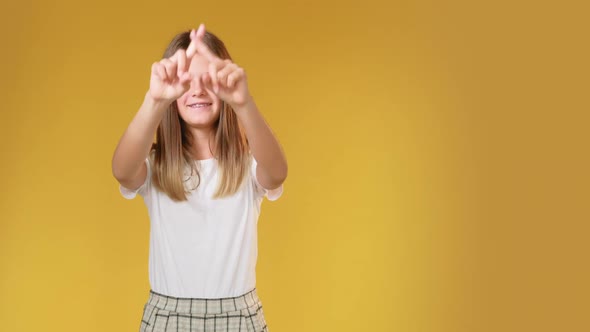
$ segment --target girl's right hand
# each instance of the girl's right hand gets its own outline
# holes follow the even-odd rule
[[[182,96],[190,87],[191,75],[188,71],[187,56],[185,50],[179,49],[174,55],[169,58],[162,59],[161,61],[153,63],[151,71],[150,86],[148,95],[156,101],[171,103]]]

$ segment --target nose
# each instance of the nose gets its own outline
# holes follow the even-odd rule
[[[201,82],[200,76],[198,76],[191,81],[190,90],[191,88],[191,95],[196,96],[202,96],[206,94],[206,91],[204,87],[202,80]]]

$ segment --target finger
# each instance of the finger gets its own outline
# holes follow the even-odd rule
[[[162,79],[164,79],[164,77],[161,77],[158,69],[159,63],[160,62],[154,62],[151,69],[153,74],[159,78]]]
[[[219,61],[210,62],[208,69],[208,72],[212,81],[213,89],[215,93],[217,93],[219,89],[218,82],[218,78],[217,73],[223,65],[223,62]]]
[[[190,37],[191,41],[188,47],[187,48],[186,54],[188,59],[191,59],[197,52],[197,43],[202,40],[205,34],[205,28],[203,24],[201,24],[197,30],[192,29],[190,33]]]
[[[196,52],[196,45],[195,38],[196,34],[194,28],[192,31],[191,29],[190,35],[191,43],[190,41],[188,48],[187,46],[186,55],[187,59],[191,59]]]
[[[173,57],[170,61],[170,69],[172,76],[171,76],[173,80],[177,79],[179,77],[178,72],[178,63],[177,56],[173,56]]]
[[[196,51],[196,52],[205,57],[208,61],[212,62],[221,60],[220,58],[215,55],[203,41],[202,39],[197,38],[195,43]]]
[[[177,67],[175,63],[172,60],[168,59],[164,59],[160,62],[164,65],[166,71],[167,77],[168,77],[170,81],[174,81],[176,77],[177,72],[176,67]]]
[[[209,73],[203,73],[201,82],[202,86],[205,90],[209,91],[215,94],[217,94],[214,90],[214,89],[211,77],[210,77]]]
[[[220,70],[219,71],[217,76],[219,84],[223,86],[227,86],[227,76],[234,71],[239,68],[239,67],[228,60],[224,60],[225,66]]]
[[[195,32],[195,37],[197,37],[202,39],[204,36],[206,31],[205,26],[203,23],[201,23],[198,28]]]
[[[210,73],[203,73],[200,77],[201,82],[203,85],[203,87],[209,90],[213,90],[213,87],[211,78],[209,74]]]
[[[158,75],[161,79],[163,81],[168,81],[168,76],[167,78],[165,67],[160,63],[159,62],[156,66],[156,71]]]
[[[242,68],[238,68],[238,69],[232,72],[227,78],[227,87],[229,88],[233,88],[234,84],[236,83],[244,77],[244,71]]]
[[[200,54],[205,57],[208,61],[212,62],[218,60],[220,60],[209,48],[204,42],[203,39],[205,35],[206,32],[205,25],[201,23],[198,29],[195,34],[195,38],[192,39],[195,43],[196,52]]]
[[[186,85],[186,83],[191,81],[192,80],[192,76],[190,72],[184,72],[180,77],[179,75],[179,80],[182,85]]]
[[[179,49],[176,54],[177,68],[177,75],[179,78],[185,73],[188,71],[187,64],[187,60],[185,51],[183,49]]]

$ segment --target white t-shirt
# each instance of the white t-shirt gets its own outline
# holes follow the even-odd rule
[[[273,201],[282,196],[283,186],[272,190],[265,190],[256,179],[256,160],[252,157],[251,167],[240,189],[232,196],[219,199],[211,199],[217,188],[218,175],[217,160],[213,158],[204,160],[195,160],[199,167],[201,182],[197,189],[186,195],[189,201],[175,202],[154,187],[151,180],[152,172],[150,157],[146,158],[147,172],[146,181],[135,192],[119,185],[120,192],[126,199],[133,199],[138,193],[142,196],[150,218],[149,279],[152,290],[165,295],[177,297],[206,298],[219,298],[239,296],[253,289],[256,285],[257,237],[257,224],[263,197]]]

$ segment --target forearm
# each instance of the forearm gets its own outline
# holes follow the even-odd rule
[[[137,173],[148,154],[150,150],[156,130],[169,104],[168,102],[156,101],[151,98],[146,94],[143,103],[121,138],[115,150],[112,161],[112,173],[118,180],[131,178]]]
[[[287,175],[287,164],[286,159],[280,144],[272,132],[271,128],[267,124],[252,98],[242,106],[235,108],[236,113],[244,129],[249,142],[251,151],[259,166],[263,168],[270,180],[274,184],[281,184],[285,179]]]

